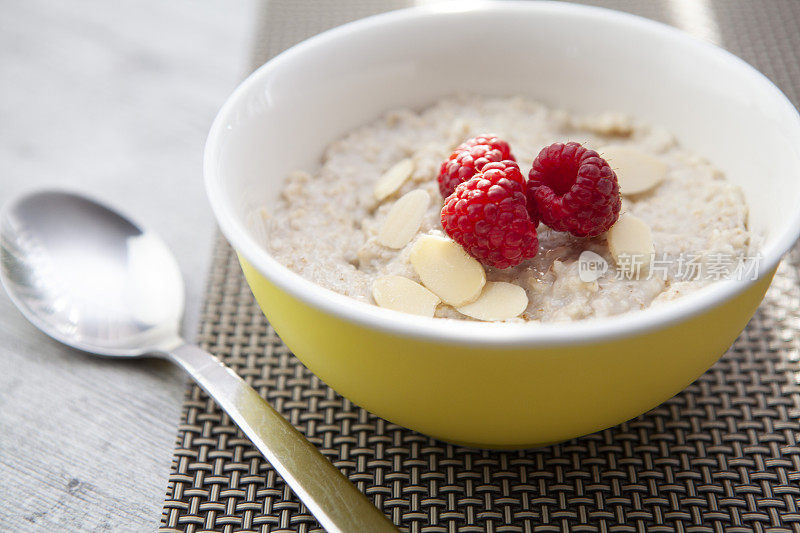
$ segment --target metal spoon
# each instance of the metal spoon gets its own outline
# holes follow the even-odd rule
[[[120,357],[156,356],[170,359],[185,369],[210,396],[223,408],[263,454],[325,529],[332,532],[368,532],[397,531],[393,525],[343,474],[239,376],[212,355],[182,340],[178,333],[184,305],[183,280],[173,256],[160,239],[107,207],[75,194],[50,191],[27,195],[8,205],[0,217],[0,278],[13,302],[32,323],[48,335],[69,346],[101,356]]]

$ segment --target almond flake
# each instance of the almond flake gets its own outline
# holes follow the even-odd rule
[[[477,300],[466,305],[456,308],[460,313],[479,320],[488,321],[497,321],[510,319],[518,316],[528,307],[528,298],[524,289],[518,285],[505,282],[487,282]]]
[[[388,275],[377,279],[373,284],[372,289],[373,298],[380,307],[413,314],[432,317],[441,299],[421,285],[405,277],[394,275]]]
[[[667,166],[662,160],[635,148],[619,145],[614,145],[603,148],[597,152],[606,160],[617,175],[620,191],[624,195],[633,195],[648,191],[657,185],[665,178],[667,171]]]
[[[412,159],[408,158],[400,161],[387,170],[378,180],[373,190],[376,200],[382,201],[399,189],[410,176],[414,169],[414,163]]]
[[[644,221],[630,214],[622,214],[614,225],[607,231],[607,240],[610,252],[618,267],[624,271],[631,271],[639,275],[647,273],[655,251],[651,229]]]
[[[416,189],[405,194],[392,205],[380,229],[377,239],[380,244],[393,249],[400,249],[410,242],[419,229],[430,202],[430,195],[422,189]]]
[[[431,235],[423,235],[413,245],[410,252],[409,259],[424,285],[446,303],[455,306],[464,305],[477,299],[486,281],[485,272],[480,263],[466,253],[460,245],[450,239]]]

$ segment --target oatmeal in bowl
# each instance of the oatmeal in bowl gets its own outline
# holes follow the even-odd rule
[[[562,3],[513,1],[413,8],[358,21],[313,37],[269,61],[236,89],[216,118],[206,146],[204,169],[208,197],[222,232],[235,250],[250,288],[276,334],[312,373],[352,402],[389,421],[444,440],[484,447],[517,448],[562,440],[620,423],[670,398],[711,366],[730,346],[759,305],[780,259],[800,234],[800,118],[790,102],[761,74],[726,52],[666,26],[613,11]],[[253,335],[272,335],[263,324],[231,324]],[[741,258],[750,270],[735,274]]]
[[[390,309],[437,317],[494,321],[570,321],[610,316],[655,306],[693,292],[716,280],[747,274],[752,268],[744,192],[701,156],[683,148],[667,130],[619,113],[578,114],[552,108],[523,97],[498,98],[461,95],[445,98],[418,112],[404,108],[356,129],[328,145],[317,168],[290,172],[275,207],[257,209],[249,220],[275,258],[310,281],[356,299]]]

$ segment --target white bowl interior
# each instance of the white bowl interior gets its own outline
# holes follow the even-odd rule
[[[794,108],[769,81],[732,55],[661,24],[607,10],[562,4],[509,2],[459,9],[420,8],[397,12],[350,24],[314,38],[277,57],[246,80],[223,108],[212,130],[205,159],[209,191],[217,215],[231,227],[246,228],[247,213],[274,200],[287,173],[296,169],[314,170],[325,146],[332,140],[396,107],[420,108],[456,91],[493,95],[522,95],[575,111],[624,111],[673,131],[681,143],[710,160],[744,191],[750,207],[749,228],[764,238],[761,249],[773,265],[797,235],[800,200],[800,121]]]

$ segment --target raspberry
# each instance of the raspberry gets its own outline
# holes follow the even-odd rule
[[[455,189],[458,184],[468,180],[476,173],[480,171],[487,162],[497,162],[505,160],[515,161],[514,157],[510,152],[509,144],[492,134],[483,134],[468,140],[457,147],[451,154],[448,160],[442,164],[438,178],[440,191],[443,198],[447,198]]]
[[[507,160],[500,162],[489,162],[482,167],[482,171],[457,186],[454,192],[446,200],[441,212],[441,222],[446,233],[463,247],[469,254],[483,263],[501,269],[517,265],[524,260],[535,256],[538,248],[536,222],[531,220],[526,208],[525,179],[514,161]]]
[[[621,205],[617,176],[605,160],[594,151],[586,148],[575,142],[556,143],[542,149],[534,161],[528,179],[527,193],[528,209],[532,217],[537,217],[545,224],[558,231],[567,231],[578,237],[591,237],[599,235],[608,230],[617,220]]]

